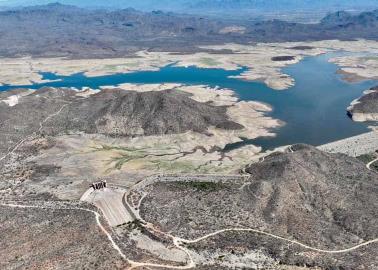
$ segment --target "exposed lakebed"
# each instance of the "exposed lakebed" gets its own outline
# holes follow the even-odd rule
[[[346,114],[346,109],[351,101],[359,97],[363,91],[374,85],[373,81],[367,81],[353,84],[342,81],[340,75],[335,74],[338,68],[335,64],[327,62],[331,55],[327,54],[314,57],[307,57],[299,63],[284,68],[283,72],[293,77],[296,81],[295,86],[283,91],[274,90],[262,83],[229,78],[229,76],[239,75],[245,69],[240,69],[236,71],[228,71],[220,69],[204,69],[193,67],[186,68],[170,66],[164,67],[157,71],[148,71],[92,77],[87,77],[82,74],[76,74],[69,76],[61,76],[49,73],[43,73],[44,79],[55,80],[47,83],[21,86],[0,86],[0,91],[23,87],[37,89],[44,86],[57,87],[71,87],[80,88],[86,87],[97,89],[103,86],[113,86],[124,83],[138,83],[142,84],[159,83],[178,83],[190,85],[207,85],[213,87],[228,88],[233,90],[241,100],[252,100],[266,103],[274,108],[269,116],[284,121],[286,125],[276,130],[277,136],[273,138],[261,138],[228,145],[226,149],[233,149],[245,144],[253,144],[261,146],[265,149],[296,143],[306,143],[314,145],[319,145],[359,134],[368,131],[367,124],[353,122]]]

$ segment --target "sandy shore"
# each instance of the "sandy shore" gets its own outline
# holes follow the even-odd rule
[[[247,67],[246,71],[235,77],[246,80],[261,81],[270,87],[277,90],[284,90],[295,84],[295,80],[282,72],[282,68],[297,63],[306,56],[314,56],[328,52],[342,50],[347,52],[360,53],[364,55],[368,53],[373,54],[378,53],[378,42],[366,40],[349,41],[327,40],[329,41],[307,42],[265,43],[247,45],[229,44],[200,47],[216,53],[205,52],[189,54],[175,54],[168,52],[156,52],[140,51],[133,57],[106,59],[77,59],[55,58],[32,58],[28,57],[18,58],[0,58],[0,84],[21,85],[48,82],[42,79],[41,72],[48,72],[66,76],[82,72],[87,76],[98,76],[149,70],[154,72],[162,67],[170,64],[181,67],[195,66],[201,68],[220,68],[226,70],[236,70],[242,67]],[[377,73],[378,66],[376,57],[358,57],[352,56],[331,59],[347,74],[354,74],[364,78],[373,78]],[[304,46],[311,48],[305,50],[297,49]],[[221,53],[225,50],[232,51],[232,53]]]
[[[334,63],[340,67],[340,69],[338,73],[342,75],[344,80],[350,82],[357,82],[365,80],[378,80],[378,57],[369,55],[357,55],[353,56],[349,56],[337,57],[329,60]]]

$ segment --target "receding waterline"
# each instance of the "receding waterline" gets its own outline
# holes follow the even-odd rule
[[[368,128],[366,124],[353,122],[346,114],[346,109],[351,101],[359,97],[363,91],[374,85],[373,81],[367,81],[359,83],[348,83],[341,80],[340,75],[336,75],[337,65],[328,62],[329,55],[322,55],[314,57],[307,57],[299,63],[284,68],[283,72],[295,78],[295,86],[283,91],[276,91],[259,82],[253,82],[234,79],[229,76],[240,74],[244,69],[233,71],[228,71],[220,69],[206,69],[191,67],[187,68],[170,66],[164,67],[157,71],[143,71],[132,73],[91,77],[87,77],[81,73],[68,76],[61,76],[49,73],[42,73],[44,79],[55,80],[50,82],[21,86],[1,86],[0,91],[18,88],[26,88],[37,89],[43,87],[72,87],[80,89],[86,87],[97,89],[104,86],[113,86],[124,83],[150,84],[155,83],[177,83],[189,85],[208,85],[212,87],[228,88],[234,90],[241,100],[251,100],[263,102],[271,105],[275,109],[268,115],[287,123],[282,127],[275,130],[276,136],[267,138],[259,138],[252,140],[248,140],[228,146],[231,149],[247,144],[255,144],[267,149],[295,143],[306,143],[314,145],[319,145],[367,132]]]

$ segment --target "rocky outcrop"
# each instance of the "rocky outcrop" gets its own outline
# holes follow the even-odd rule
[[[326,16],[321,20],[321,24],[325,26],[331,26],[331,27],[339,25],[343,25],[349,23],[353,18],[353,17],[350,13],[343,11],[337,11],[339,12],[331,13]]]
[[[212,126],[223,129],[241,129],[243,126],[228,119],[226,112],[227,108],[223,106],[213,106],[207,103],[198,102],[190,98],[188,94],[177,91],[143,92],[128,91],[117,89],[108,89],[85,97],[79,96],[77,91],[67,89],[43,88],[19,98],[16,105],[12,106],[5,102],[0,102],[0,109],[1,121],[9,124],[11,128],[17,126],[26,126],[30,130],[35,130],[43,134],[52,135],[81,132],[92,134],[96,133],[114,136],[129,136],[183,133],[187,131],[206,133],[208,128]],[[20,96],[20,90],[7,91],[6,101],[15,95]],[[42,121],[44,128],[39,128]],[[8,128],[6,124],[2,128]]]
[[[354,121],[359,122],[374,121],[378,121],[378,86],[376,86],[367,91],[365,91],[363,96],[358,99],[353,101],[347,109],[348,114]]]
[[[370,12],[364,12],[358,15],[354,16],[349,13],[344,11],[340,11],[333,13],[329,14],[321,20],[321,25],[327,28],[328,27],[335,28],[333,27],[348,28],[354,28],[359,26],[372,27],[377,27],[378,23],[378,9]]]
[[[354,158],[341,154],[330,154],[319,150],[314,147],[306,145],[293,145],[293,153],[276,153],[265,158],[264,162],[254,164],[246,168],[246,172],[251,175],[249,180],[251,184],[248,188],[254,208],[262,212],[265,222],[281,231],[286,230],[290,231],[302,239],[317,239],[318,242],[339,243],[347,239],[338,238],[345,233],[343,231],[352,234],[361,239],[369,240],[378,237],[377,232],[374,228],[377,221],[378,205],[375,198],[378,194],[378,174],[367,169],[365,164]],[[253,198],[266,198],[263,200],[257,200]]]

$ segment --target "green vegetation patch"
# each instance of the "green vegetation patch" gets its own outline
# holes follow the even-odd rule
[[[155,170],[163,172],[176,173],[221,173],[229,171],[233,169],[233,166],[215,166],[211,164],[196,164],[195,162],[188,160],[177,160],[177,158],[184,156],[177,148],[169,146],[161,146],[157,148],[143,147],[138,148],[126,146],[108,145],[104,144],[96,147],[92,147],[92,152],[113,151],[117,152],[117,156],[109,159],[107,164],[112,166],[108,169],[108,173],[113,170],[120,170],[127,163],[137,160],[143,160],[144,162],[143,168],[149,170]]]
[[[357,159],[361,161],[366,164],[372,161],[377,158],[374,153],[369,153],[371,154],[365,154],[358,156],[357,155]]]
[[[195,189],[198,191],[212,192],[217,191],[222,189],[227,188],[227,185],[223,183],[219,182],[215,182],[205,181],[201,182],[195,181],[190,181],[188,182],[175,182],[174,184],[177,186],[179,186],[187,188]]]
[[[136,160],[148,158],[157,158],[159,159],[165,155],[175,155],[176,153],[171,152],[177,149],[169,147],[163,147],[157,152],[152,149],[148,148],[144,148],[124,147],[108,145],[100,145],[102,146],[93,148],[93,151],[119,151],[119,156],[111,159],[108,164],[115,163],[114,168],[119,170],[125,164],[131,161]]]
[[[375,60],[373,61],[378,61],[378,57],[374,56],[369,56],[360,58],[361,59],[364,61]]]
[[[156,159],[158,160],[151,160],[150,162],[151,166],[146,166],[147,169],[155,169],[160,171],[169,172],[174,172],[189,173],[195,171],[196,171],[196,167],[190,162],[186,161],[174,161],[159,159],[161,160]]]
[[[119,69],[117,68],[128,67],[137,67],[139,66],[139,62],[132,62],[128,63],[120,64],[115,64],[105,65],[104,68],[108,70],[114,70],[112,71]]]
[[[133,160],[141,159],[146,158],[149,154],[148,152],[141,148],[140,149],[136,148],[128,147],[115,147],[103,146],[102,148],[98,149],[95,150],[100,151],[105,151],[114,150],[121,151],[120,155],[117,157],[111,159],[109,163],[115,163],[114,168],[119,170],[120,169],[121,169],[123,165]]]
[[[135,220],[127,223],[126,222],[126,226],[127,230],[131,231],[133,230],[137,230],[142,231],[144,229],[142,221],[138,219]]]
[[[370,165],[370,169],[378,172],[378,161],[375,162]]]
[[[201,63],[208,66],[216,66],[221,64],[221,63],[212,58],[208,58],[204,57],[199,60],[200,62]]]
[[[147,157],[147,154],[140,152],[141,153],[135,152],[137,153],[127,154],[123,154],[119,157],[113,158],[110,163],[115,162],[114,168],[118,170],[120,170],[123,166],[125,164],[131,161],[139,159],[143,159],[143,158]]]

